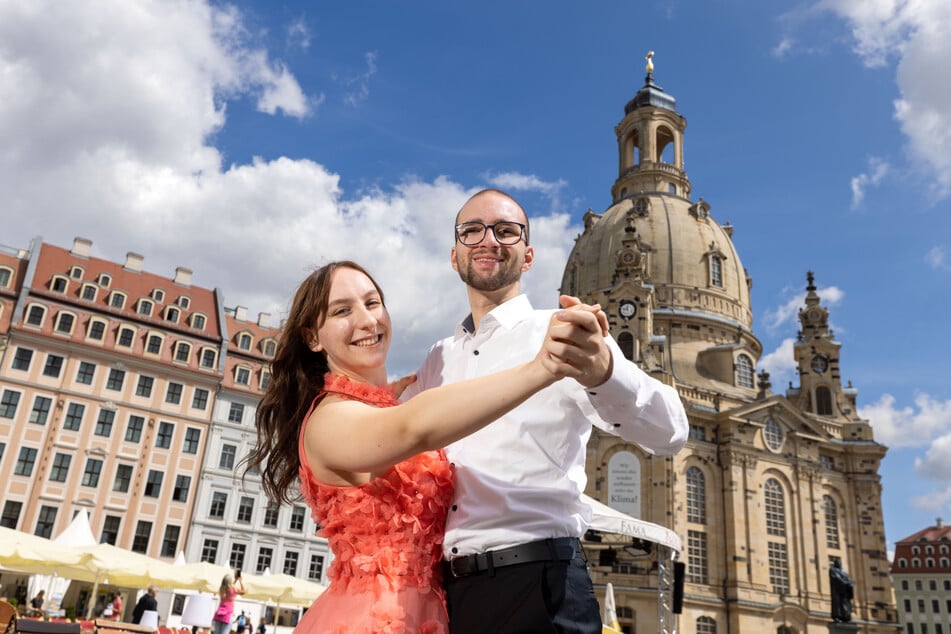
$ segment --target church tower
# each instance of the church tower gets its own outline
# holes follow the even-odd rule
[[[707,200],[691,198],[691,183],[684,168],[686,120],[677,110],[676,100],[657,84],[650,52],[645,82],[626,106],[617,127],[618,173],[611,188],[611,205],[601,214],[589,209],[565,268],[561,290],[605,307],[611,331],[626,356],[655,377],[679,390],[691,425],[687,447],[675,457],[652,456],[635,445],[595,429],[588,446],[588,494],[630,515],[673,529],[684,542],[680,560],[686,564],[683,611],[679,618],[679,633],[718,633],[775,632],[797,634],[829,631],[831,603],[828,569],[836,557],[857,583],[853,620],[863,632],[894,632],[897,619],[889,582],[878,470],[886,449],[874,441],[870,425],[856,415],[856,389],[840,383],[840,345],[834,338],[810,272],[795,351],[800,385],[774,395],[766,373],[755,371],[763,349],[752,329],[751,280],[732,241],[733,226],[718,223]],[[627,632],[652,632],[657,630],[656,570],[642,545],[619,543],[594,533],[587,545],[595,587],[613,583],[621,626]]]

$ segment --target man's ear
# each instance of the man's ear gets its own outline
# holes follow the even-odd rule
[[[450,256],[451,262],[451,266],[454,271],[458,272],[457,258],[456,248],[452,246]]]
[[[525,253],[522,268],[522,272],[526,272],[531,268],[534,258],[534,250],[532,246],[527,246]]]

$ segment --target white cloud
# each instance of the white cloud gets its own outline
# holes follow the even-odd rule
[[[951,433],[951,400],[943,401],[932,399],[928,394],[920,393],[915,396],[914,405],[897,408],[895,398],[887,393],[881,396],[878,401],[870,405],[858,408],[859,415],[870,422],[874,430],[876,440],[890,447],[921,447],[933,443],[936,439]],[[951,447],[946,440],[937,450],[936,456],[944,454],[951,465]],[[931,461],[926,459],[924,469],[932,468]],[[929,455],[936,446],[932,445]]]
[[[918,473],[930,479],[940,482],[951,482],[951,433],[947,433],[933,441],[925,454],[924,458],[915,458],[915,468]],[[951,409],[947,414],[951,423]]]
[[[816,6],[831,11],[845,19],[851,29],[857,53],[869,67],[885,66],[893,56],[898,59],[897,78],[900,93],[895,102],[895,117],[907,139],[907,147],[912,161],[921,164],[926,170],[926,178],[936,198],[951,194],[951,82],[936,79],[947,75],[947,60],[951,58],[951,4],[945,0],[820,0]]]
[[[788,382],[796,377],[796,364],[794,354],[794,339],[788,338],[783,340],[775,350],[761,357],[758,363],[758,369],[767,371],[770,375],[771,388],[774,393],[784,393]]]
[[[564,188],[567,183],[561,179],[553,182],[545,181],[532,174],[528,175],[515,172],[504,172],[506,173],[490,174],[485,176],[488,182],[494,186],[504,190],[521,191],[531,191],[538,192],[551,197],[556,196]]]
[[[353,88],[344,96],[344,102],[350,106],[355,106],[365,101],[369,96],[369,81],[377,71],[376,60],[377,56],[377,52],[367,52],[365,55],[367,70],[359,75],[348,80],[347,84]]]
[[[932,269],[947,270],[951,268],[946,260],[946,249],[942,246],[936,246],[929,250],[925,257],[926,261]]]
[[[792,323],[797,319],[799,311],[805,306],[806,291],[802,291],[789,298],[785,303],[773,309],[766,309],[764,316],[764,322],[767,328],[772,331]],[[816,291],[823,305],[829,307],[837,305],[844,296],[844,292],[836,286],[821,288]]]
[[[852,209],[856,208],[860,206],[864,200],[866,191],[869,186],[878,186],[890,170],[890,165],[885,161],[876,157],[872,157],[868,159],[869,170],[851,179],[852,199]]]
[[[793,39],[787,36],[782,38],[780,42],[772,49],[772,55],[777,58],[782,59],[792,50],[794,43]]]
[[[291,21],[287,28],[287,44],[288,48],[293,48],[308,49],[311,41],[311,35],[310,30],[304,18],[298,18]]]

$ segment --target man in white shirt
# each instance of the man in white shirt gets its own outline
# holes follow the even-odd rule
[[[448,517],[444,543],[445,577],[452,633],[601,632],[600,612],[579,540],[585,531],[591,511],[580,498],[586,483],[584,460],[592,425],[616,434],[655,454],[675,454],[686,442],[688,427],[685,412],[676,391],[645,374],[624,356],[611,336],[604,337],[597,310],[574,310],[562,358],[578,369],[577,380],[565,379],[550,386],[487,427],[446,448],[455,469],[455,498]],[[520,205],[506,193],[489,188],[471,196],[456,216],[456,241],[451,253],[452,265],[466,284],[472,313],[456,327],[455,334],[433,345],[417,374],[418,380],[403,393],[404,400],[424,389],[479,376],[531,359],[539,348],[554,310],[534,310],[520,290],[520,275],[531,267],[534,257],[527,217]],[[564,308],[578,304],[577,298],[561,297]]]

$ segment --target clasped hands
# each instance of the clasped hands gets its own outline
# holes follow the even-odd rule
[[[607,317],[599,305],[587,305],[574,296],[561,295],[558,302],[563,309],[555,312],[551,318],[546,336],[538,357],[545,368],[555,376],[573,378],[588,389],[606,382],[613,372],[613,357],[605,339],[608,334]]]

